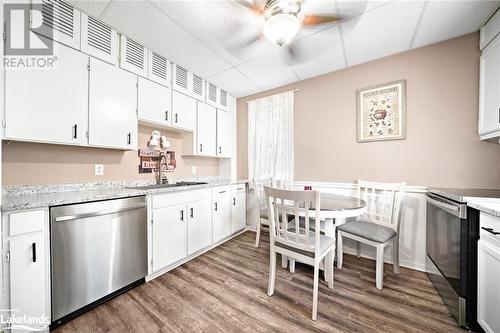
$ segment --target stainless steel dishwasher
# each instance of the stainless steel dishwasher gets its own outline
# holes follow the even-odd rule
[[[147,273],[147,221],[145,197],[137,197],[55,207],[50,208],[51,235],[52,326],[57,326],[71,319],[110,298],[143,281]]]

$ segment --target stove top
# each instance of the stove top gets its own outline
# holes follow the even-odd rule
[[[436,194],[455,201],[462,203],[466,203],[468,197],[481,198],[500,198],[500,189],[467,189],[445,188],[429,188],[429,192]]]

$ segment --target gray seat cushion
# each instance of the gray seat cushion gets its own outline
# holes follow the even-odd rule
[[[360,221],[355,221],[346,223],[337,227],[337,229],[347,233],[351,234],[376,242],[380,243],[384,243],[388,241],[394,237],[396,233],[392,228],[384,226],[374,223],[362,220],[358,220]]]
[[[320,247],[319,254],[321,255],[325,253],[332,245],[335,245],[335,238],[330,237],[320,234]],[[312,251],[306,251],[289,246],[279,242],[280,241],[276,241],[275,245],[278,247],[284,248],[297,253],[310,257],[314,257],[314,252]],[[312,232],[309,235],[309,244],[314,244],[315,240],[315,234],[316,233]],[[294,229],[290,229],[290,232],[294,232]]]

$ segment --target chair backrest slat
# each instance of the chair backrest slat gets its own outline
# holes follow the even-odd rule
[[[252,181],[252,186],[257,196],[259,202],[260,210],[268,209],[267,208],[266,198],[265,194],[264,187],[267,186],[275,187],[275,183],[272,177],[268,177],[270,178],[256,179],[254,178]]]
[[[371,222],[387,226],[392,228],[398,232],[399,230],[399,216],[402,202],[406,189],[406,183],[382,183],[358,180],[358,197],[364,200],[367,205],[367,210],[363,217],[365,219]]]
[[[316,191],[296,191],[277,189],[266,185],[265,190],[269,211],[271,243],[278,242],[291,247],[311,252],[319,253],[320,245],[320,232],[313,229],[320,224],[311,225],[310,220],[310,211],[314,208],[315,219],[320,218],[320,193]],[[294,217],[294,221],[289,226],[289,217]],[[304,219],[304,224],[301,228],[300,219]],[[314,231],[314,237],[311,236]]]

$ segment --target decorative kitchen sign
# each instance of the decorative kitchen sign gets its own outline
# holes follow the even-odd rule
[[[357,90],[357,113],[358,111],[357,138],[358,142],[406,139],[406,95],[405,80],[401,80],[394,82],[388,83]]]
[[[139,173],[151,173],[154,171],[156,172],[158,168],[160,157],[160,155],[165,155],[166,161],[163,172],[172,172],[176,169],[175,151],[167,151],[163,152],[158,150],[152,149],[140,149],[138,152],[140,158]]]

